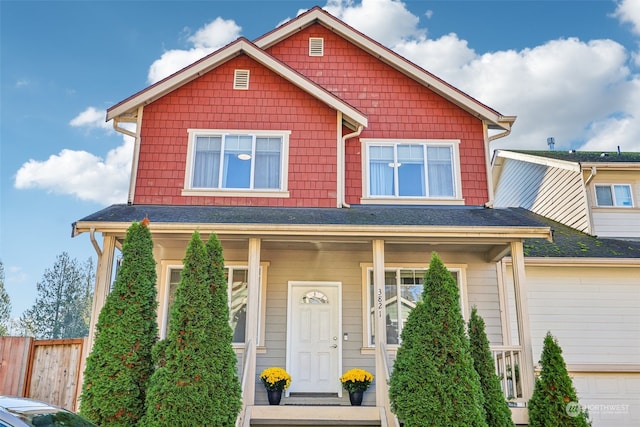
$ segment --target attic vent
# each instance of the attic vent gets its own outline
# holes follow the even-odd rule
[[[245,90],[249,90],[249,70],[242,70],[236,69],[234,72],[234,89]]]
[[[322,38],[309,38],[309,56],[323,56],[324,54],[324,39]]]

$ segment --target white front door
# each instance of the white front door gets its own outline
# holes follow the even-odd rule
[[[341,396],[340,371],[342,346],[341,335],[341,282],[289,282],[287,346],[287,368],[292,377],[292,381],[289,392],[298,393],[337,393]]]

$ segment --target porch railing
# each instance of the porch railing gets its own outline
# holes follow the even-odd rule
[[[243,364],[241,384],[242,384],[242,409],[236,421],[236,427],[240,427],[248,425],[250,414],[246,413],[249,401],[249,394],[254,392],[254,387],[249,387],[250,381],[255,381],[250,374],[249,364],[252,363],[253,353],[255,350],[255,345],[250,338],[246,343],[243,355]]]
[[[523,394],[522,377],[522,351],[522,346],[491,346],[491,351],[496,369],[496,372],[500,379],[501,386],[506,400],[513,406],[523,406],[526,401]]]
[[[382,400],[383,404],[383,408],[385,419],[386,417],[387,426],[396,427],[400,427],[399,420],[391,410],[390,401],[387,393],[387,397],[383,399],[377,395],[377,400]],[[382,352],[382,357],[381,357],[383,368],[385,375],[384,379],[387,386],[387,390],[390,383],[390,379],[391,375],[390,365],[388,360],[389,354],[385,343],[380,343],[380,348],[378,351]]]

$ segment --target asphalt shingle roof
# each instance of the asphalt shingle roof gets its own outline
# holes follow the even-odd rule
[[[350,208],[302,208],[227,206],[128,205],[119,203],[94,213],[80,220],[80,222],[127,222],[140,221],[146,216],[152,222],[172,223],[235,224],[359,225],[422,225],[445,226],[494,227],[545,227],[533,217],[526,215],[527,210],[520,208],[511,208],[491,209],[465,206],[455,207],[427,207],[354,205]]]
[[[632,152],[609,152],[565,151],[548,150],[546,151],[522,150],[506,150],[509,151],[553,159],[573,162],[578,163],[640,163],[640,153]]]
[[[543,239],[526,239],[524,244],[525,256],[531,257],[624,258],[640,258],[640,242],[594,237],[521,208],[503,208],[495,209],[465,206],[454,207],[444,206],[417,207],[413,206],[392,206],[354,205],[350,208],[306,208],[193,206],[137,205],[116,204],[82,218],[79,222],[112,222],[131,223],[148,217],[151,222],[207,224],[247,224],[356,225],[400,226],[411,225],[490,227],[549,227],[553,230],[554,242],[549,242]]]
[[[571,257],[580,258],[640,258],[640,241],[636,241],[595,237],[531,212],[527,211],[529,215],[534,215],[537,220],[551,228],[553,232],[553,242],[541,239],[525,239],[524,246],[524,252],[526,257],[539,257],[552,258],[556,257],[567,258]]]

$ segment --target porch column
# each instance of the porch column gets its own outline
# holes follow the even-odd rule
[[[378,239],[372,241],[373,251],[374,299],[374,315],[375,345],[375,360],[376,394],[377,406],[387,407],[388,405],[387,366],[386,343],[386,306],[385,283],[384,260],[384,240]]]
[[[86,342],[87,356],[90,352],[94,342],[97,322],[100,313],[105,303],[111,287],[111,281],[112,277],[116,238],[113,236],[103,236],[103,247],[98,256],[93,302],[89,328],[89,334]]]
[[[522,387],[523,399],[528,400],[533,392],[534,380],[534,367],[532,347],[532,342],[529,319],[528,306],[528,295],[527,291],[525,269],[523,245],[521,241],[511,242],[512,271],[513,275],[515,304],[520,344],[522,347],[522,365],[520,371],[522,374],[521,383]]]
[[[255,400],[256,366],[256,347],[258,343],[259,305],[260,279],[260,262],[261,240],[258,238],[249,238],[248,265],[248,283],[246,317],[246,322],[245,357],[249,356],[249,360],[245,360],[243,376],[248,379],[243,385],[244,405],[253,405]]]

